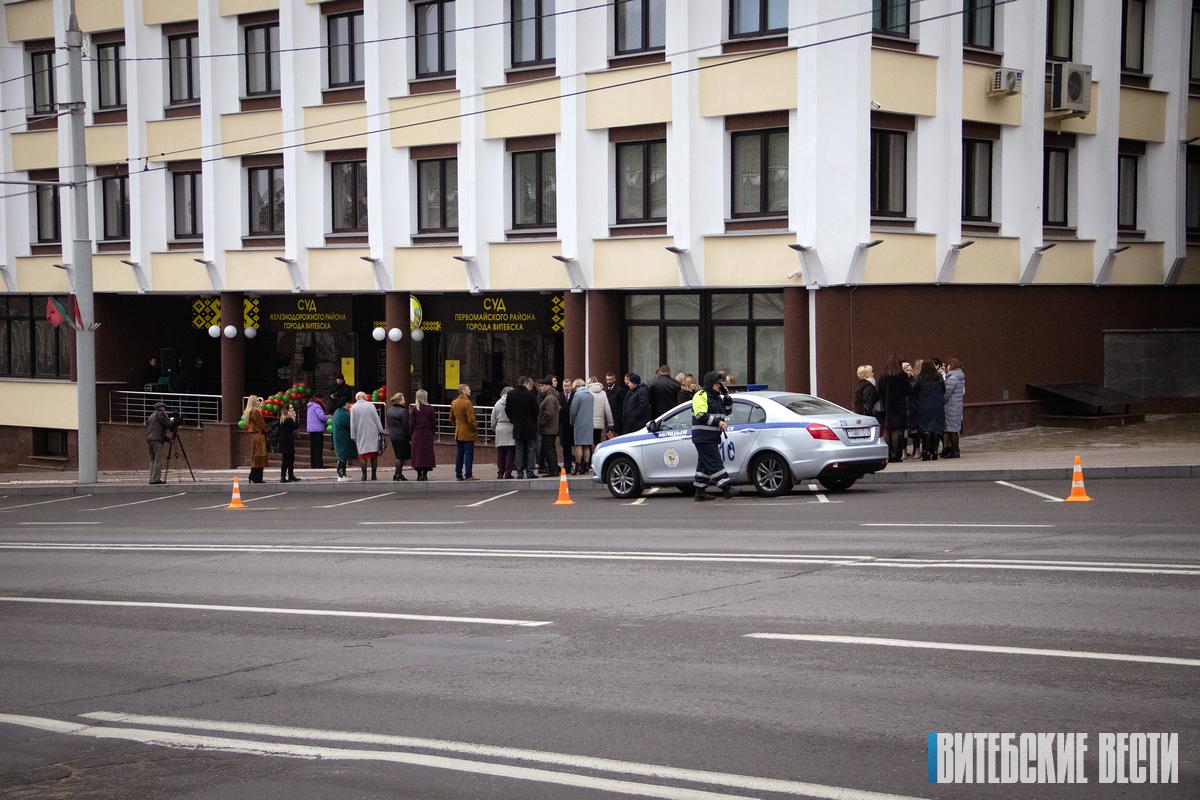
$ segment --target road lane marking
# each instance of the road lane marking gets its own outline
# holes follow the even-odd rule
[[[449,525],[457,525],[466,524],[466,521],[446,521],[362,521],[357,524],[364,525],[404,525],[408,526],[425,525],[436,525],[440,526]]]
[[[519,490],[512,490],[471,504],[455,506],[458,508],[467,508],[478,507],[499,499],[519,493]]]
[[[1055,496],[1040,492],[1035,490],[1002,480],[996,480],[996,484],[1021,491],[1033,495],[1040,497],[1052,502],[1063,502],[1063,499]]]
[[[0,512],[5,512],[17,509],[54,503],[65,502],[91,497],[91,494],[80,495],[62,498],[58,498],[47,500],[28,503],[2,508],[0,508]]]
[[[626,503],[626,505],[633,506],[643,505],[647,499],[645,497],[641,497],[629,503]]]
[[[863,527],[884,527],[888,528],[907,527],[968,528],[1054,528],[1054,524],[1007,524],[967,523],[859,523]]]
[[[290,727],[265,724],[99,712],[80,714],[83,718],[129,725],[152,725],[161,727],[265,736],[276,738],[342,742],[450,752],[621,774],[775,793],[796,794],[834,800],[915,800],[894,795],[807,783],[701,770],[682,769],[668,766],[594,757],[472,743],[392,735]]]
[[[242,500],[246,504],[261,500],[279,497],[288,494],[286,491],[263,496],[257,496]],[[219,504],[195,508],[192,510],[203,510],[222,509],[227,507],[228,503],[221,503]]]
[[[652,487],[647,490],[646,494],[651,495],[655,494],[659,492],[661,487]]]
[[[906,648],[944,650],[1058,657],[1200,667],[1200,659],[1105,652],[1064,650],[993,645],[979,645],[960,643],[869,637],[829,635],[770,633],[745,633],[744,638],[866,645]]]
[[[359,503],[388,496],[395,494],[395,492],[389,492],[380,494],[327,505],[314,506],[314,508],[323,509],[335,508],[352,504]]]
[[[101,524],[101,521],[65,521],[57,522],[35,521],[18,522],[17,524],[23,526],[72,526],[95,525]]]
[[[827,496],[823,493],[817,493],[816,495],[818,503],[829,503],[830,501]]]
[[[167,495],[146,499],[102,507],[84,509],[84,511],[102,511],[160,501],[174,498],[184,496],[187,492],[181,492],[175,494]]]
[[[309,616],[323,616],[414,621],[445,622],[472,624],[507,625],[523,627],[538,627],[553,624],[553,622],[473,617],[463,617],[376,612],[243,606],[139,601],[126,601],[62,598],[0,596],[0,602],[15,603],[78,605],[212,611]]]

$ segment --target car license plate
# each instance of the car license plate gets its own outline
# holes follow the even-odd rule
[[[846,430],[848,438],[856,439],[869,438],[871,434],[871,428],[868,427],[864,428],[850,428]]]

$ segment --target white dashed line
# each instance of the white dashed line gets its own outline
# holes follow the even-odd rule
[[[1050,502],[1063,502],[1062,498],[1057,497],[1005,481],[997,480],[996,484],[1021,491],[1033,495],[1043,498]]]
[[[174,498],[184,496],[186,492],[179,493],[135,501],[94,508],[84,509],[86,511],[102,511],[160,501]]]
[[[326,509],[339,507],[357,503],[365,502],[371,500],[389,496],[396,494],[395,492],[388,492],[386,493],[380,494],[332,504],[316,506],[314,508]]]
[[[458,508],[469,508],[478,507],[499,499],[519,493],[519,490],[513,490],[470,504],[455,506]]]
[[[81,495],[47,500],[28,503],[12,506],[0,509],[0,513],[22,508],[37,506],[54,503],[65,502],[91,497],[91,494]]]

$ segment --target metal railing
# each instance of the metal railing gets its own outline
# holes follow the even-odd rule
[[[144,424],[160,401],[165,403],[169,412],[181,420],[181,424],[187,427],[197,427],[203,422],[220,422],[221,396],[211,395],[135,391],[114,391],[109,393],[109,423]]]

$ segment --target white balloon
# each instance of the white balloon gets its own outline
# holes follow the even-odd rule
[[[221,327],[218,325],[213,325],[208,328],[208,333],[213,339],[221,337]]]
[[[419,342],[423,340],[424,336],[424,332],[419,328],[412,330],[411,337],[412,341]]]
[[[244,329],[244,334],[247,339],[252,339],[256,337],[258,331],[257,328],[251,326]]]
[[[235,338],[237,333],[237,329],[234,325],[230,324],[224,328],[224,333],[225,337],[231,339]]]
[[[387,336],[390,341],[395,342],[401,341],[403,334],[402,329],[394,327],[387,331]]]
[[[386,332],[384,328],[380,327],[375,327],[372,332],[372,336],[375,341],[383,341],[386,336]]]

